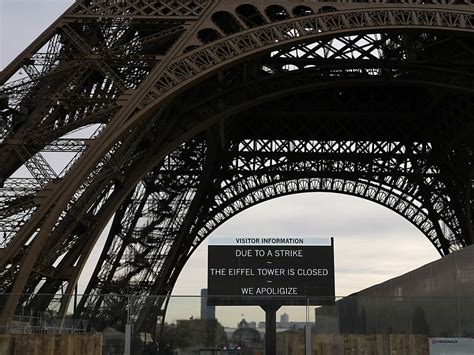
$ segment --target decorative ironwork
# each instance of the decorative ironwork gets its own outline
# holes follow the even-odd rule
[[[108,294],[129,293],[142,296],[136,328],[153,328],[163,319],[171,290],[183,266],[198,244],[221,223],[246,208],[276,196],[307,191],[329,191],[362,197],[390,208],[415,225],[444,256],[474,242],[473,218],[474,46],[474,13],[471,1],[396,1],[270,2],[182,0],[118,1],[79,0],[0,74],[0,290],[11,295],[2,299],[0,324],[7,322],[19,307],[42,311],[60,296],[60,314],[65,314],[74,287],[91,251],[108,221],[113,220],[105,246],[77,312],[94,318]],[[64,161],[59,168],[50,156],[59,153]],[[147,299],[150,294],[166,296]]]

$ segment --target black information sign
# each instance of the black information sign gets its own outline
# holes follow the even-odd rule
[[[208,303],[216,305],[254,305],[277,304],[283,305],[330,304],[335,300],[333,238],[295,237],[210,237],[208,252]]]

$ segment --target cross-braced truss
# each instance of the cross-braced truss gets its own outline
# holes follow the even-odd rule
[[[202,240],[228,218],[257,203],[286,194],[310,191],[327,191],[355,195],[384,205],[412,222],[443,255],[473,243],[473,215],[474,9],[469,1],[278,2],[211,1],[203,0],[102,1],[82,0],[77,2],[0,74],[0,289],[9,296],[1,298],[1,322],[7,322],[18,308],[44,311],[61,293],[59,313],[64,315],[80,274],[93,247],[110,219],[112,224],[103,251],[77,311],[85,317],[100,317],[105,295],[137,294],[136,329],[153,327],[163,319],[169,295],[183,265]],[[151,295],[166,296],[146,299]]]

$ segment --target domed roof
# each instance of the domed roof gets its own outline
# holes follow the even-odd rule
[[[237,343],[257,343],[261,341],[261,335],[259,331],[253,328],[247,327],[241,327],[234,331],[232,335],[232,340]]]

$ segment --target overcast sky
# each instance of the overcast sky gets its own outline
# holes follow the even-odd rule
[[[230,236],[238,235],[247,236],[255,235],[282,236],[330,236],[335,237],[336,295],[344,296],[411,270],[439,258],[439,254],[427,239],[411,224],[395,213],[374,203],[361,199],[337,194],[319,193],[307,193],[284,197],[267,202],[242,212],[215,231],[213,235]],[[69,6],[73,2],[56,0],[0,0],[0,65],[2,69],[11,61]],[[207,245],[205,241],[190,259],[179,278],[173,293],[177,295],[198,295],[201,288],[207,287]],[[261,321],[264,317],[263,312],[251,307],[218,307],[217,314],[227,325],[234,325],[243,316],[249,320]],[[199,317],[199,299],[187,300],[179,299],[170,303],[168,320],[191,316]],[[286,307],[282,309],[279,314],[290,309],[290,320],[303,320],[305,310]],[[95,252],[86,271],[92,270],[98,253]],[[82,277],[79,289],[84,288],[87,277]]]

